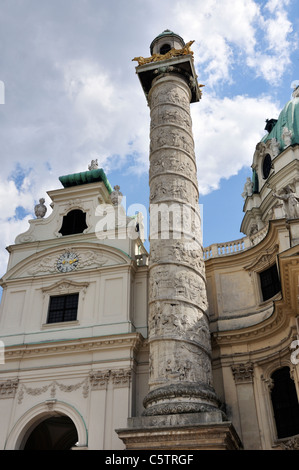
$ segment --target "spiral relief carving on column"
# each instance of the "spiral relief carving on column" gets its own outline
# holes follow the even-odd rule
[[[205,273],[202,253],[200,216],[198,209],[198,193],[196,167],[190,110],[191,93],[185,78],[174,74],[163,74],[154,80],[148,97],[151,113],[150,176],[150,206],[151,228],[150,232],[149,293],[150,394],[144,399],[145,415],[176,413],[206,411],[218,405],[212,386],[210,333],[207,312],[207,303]]]

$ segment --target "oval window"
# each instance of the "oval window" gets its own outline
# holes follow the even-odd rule
[[[271,157],[268,153],[264,158],[262,167],[263,173],[263,177],[264,179],[268,178],[269,175],[272,167],[272,162]]]

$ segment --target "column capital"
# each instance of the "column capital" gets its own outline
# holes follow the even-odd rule
[[[247,363],[235,364],[231,366],[232,371],[234,378],[236,384],[247,383],[253,383],[253,381],[254,369],[252,361]]]

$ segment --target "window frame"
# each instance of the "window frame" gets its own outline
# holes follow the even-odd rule
[[[281,284],[279,276],[278,268],[276,263],[273,263],[272,265],[258,272],[259,281],[261,296],[262,302],[266,302],[273,298],[274,297],[280,292],[281,292]],[[277,277],[278,278],[274,281],[277,282],[279,288],[273,294],[266,298],[265,297],[265,290],[266,286],[264,285],[263,287],[263,282],[262,278],[264,275],[265,277],[267,272],[271,272],[271,269],[272,271],[274,267]]]
[[[84,282],[77,282],[66,280],[62,280],[50,286],[46,287],[42,289],[43,299],[43,309],[41,325],[41,329],[52,328],[57,325],[66,327],[72,325],[78,325],[80,321],[82,315],[83,307],[86,291],[90,283]],[[48,316],[50,301],[50,297],[56,297],[71,294],[78,294],[77,318],[74,320],[48,323]]]
[[[50,295],[49,300],[47,320],[47,324],[60,323],[67,323],[77,321],[78,316],[79,296],[79,292],[75,293],[72,293],[56,295]],[[57,305],[56,310],[53,305],[54,301],[59,299],[63,300],[63,306],[59,309]],[[68,306],[68,301],[76,297],[75,307]],[[56,320],[52,321],[51,316],[55,318],[55,313],[57,316],[59,310],[61,311],[61,318]],[[74,318],[66,319],[68,314],[76,317]],[[75,315],[73,314],[75,310]]]

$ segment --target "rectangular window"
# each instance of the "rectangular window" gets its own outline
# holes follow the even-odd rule
[[[281,288],[277,269],[276,264],[261,273],[260,272],[261,289],[262,291],[263,301],[265,301],[269,299],[279,292]]]
[[[65,322],[77,320],[77,314],[79,294],[75,293],[76,294],[63,295],[50,297],[50,301],[49,306],[47,323]]]

